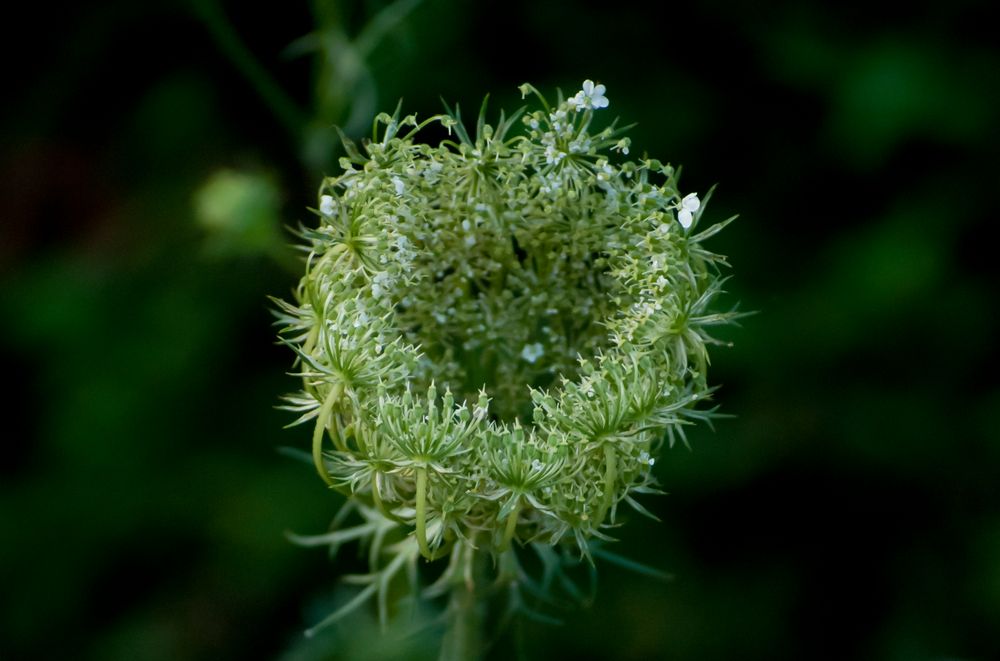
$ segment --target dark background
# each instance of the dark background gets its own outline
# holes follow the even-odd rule
[[[290,352],[274,345],[266,295],[286,296],[295,281],[281,227],[306,220],[322,173],[336,173],[333,122],[356,134],[398,101],[424,116],[440,111],[439,95],[472,111],[485,93],[508,110],[519,105],[518,83],[574,92],[585,77],[607,84],[611,114],[635,122],[632,148],[684,166],[683,190],[719,185],[705,218],[741,217],[712,242],[734,264],[729,299],[759,313],[725,334],[736,346],[713,354],[719,402],[735,417],[693,434],[691,447],[662,455],[655,469],[670,496],[644,499],[663,523],[639,519],[621,529],[618,552],[674,574],[666,584],[603,565],[593,604],[560,613],[564,626],[525,625],[497,642],[493,656],[506,659],[519,646],[531,659],[1000,659],[1000,389],[996,384],[998,279],[992,238],[1000,179],[1000,52],[987,2],[916,2],[894,12],[878,5],[714,2],[661,4],[427,0],[421,4],[372,2],[308,3],[32,3],[5,19],[0,42],[4,92],[0,176],[0,366],[6,384],[0,465],[0,659],[116,659],[375,658],[386,654],[364,614],[307,645],[299,633],[346,596],[336,577],[358,566],[350,552],[339,564],[286,542],[283,531],[320,532],[339,505],[308,468],[277,454],[279,445],[306,447],[308,430],[282,428],[292,417],[273,408],[294,385]],[[411,657],[433,656],[433,633],[412,640]]]

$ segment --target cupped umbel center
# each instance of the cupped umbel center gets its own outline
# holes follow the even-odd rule
[[[590,358],[609,344],[604,320],[613,314],[613,301],[620,288],[610,273],[598,241],[586,241],[587,233],[567,234],[550,225],[528,225],[517,217],[505,226],[469,221],[455,223],[455,229],[412,238],[421,256],[414,261],[410,281],[396,292],[396,324],[407,341],[420,348],[422,356],[414,377],[419,388],[433,381],[452,390],[458,400],[475,401],[481,388],[492,398],[491,414],[502,421],[531,420],[531,388],[543,388],[577,376],[580,358]]]

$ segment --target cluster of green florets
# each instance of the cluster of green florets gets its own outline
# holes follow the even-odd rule
[[[361,508],[370,526],[354,537],[371,537],[388,525],[408,530],[411,551],[433,559],[450,553],[455,563],[469,548],[502,554],[515,543],[552,545],[568,539],[586,554],[589,540],[613,523],[622,500],[643,511],[632,495],[654,490],[650,469],[664,440],[671,442],[692,419],[708,417],[700,402],[707,398],[707,327],[727,320],[707,310],[719,287],[718,258],[700,245],[721,226],[695,234],[703,205],[696,195],[679,193],[674,169],[654,159],[625,160],[631,143],[615,125],[593,131],[594,112],[609,105],[602,86],[587,82],[581,92],[552,106],[528,84],[521,90],[539,97],[542,107],[505,116],[493,127],[481,116],[472,135],[455,113],[418,121],[415,116],[379,115],[363,152],[347,141],[342,173],[324,181],[319,192],[318,228],[303,231],[309,256],[294,304],[281,303],[282,338],[297,352],[304,385],[289,405],[314,423],[313,458],[320,476]],[[422,129],[437,123],[452,137],[434,145],[416,142]]]

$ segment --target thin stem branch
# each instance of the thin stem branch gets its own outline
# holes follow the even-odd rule
[[[603,499],[600,516],[596,522],[599,526],[607,515],[613,504],[616,485],[618,477],[617,459],[615,451],[611,443],[605,442],[604,445],[605,463],[606,461],[605,470]]]
[[[333,480],[326,469],[322,454],[323,437],[330,419],[333,407],[339,400],[343,390],[341,384],[335,384],[331,388],[318,413],[312,440],[312,458],[318,474],[328,486],[334,487]]]
[[[511,541],[515,533],[521,507],[520,497],[508,517],[505,525],[504,534],[498,550],[505,553],[510,547]]]
[[[427,472],[426,467],[422,466],[417,468],[416,501],[415,505],[416,513],[416,535],[421,553],[425,558],[429,560],[433,559],[433,555],[429,547],[426,534],[426,502],[427,480]]]

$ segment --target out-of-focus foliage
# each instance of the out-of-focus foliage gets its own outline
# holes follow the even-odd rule
[[[280,225],[307,221],[315,180],[336,171],[334,122],[353,132],[356,119],[401,97],[424,117],[442,110],[438,96],[471,107],[489,90],[511,90],[497,105],[515,108],[522,81],[571,91],[587,76],[608,85],[611,113],[638,120],[631,146],[684,164],[683,186],[696,191],[720,183],[712,204],[720,218],[737,209],[742,217],[714,240],[740,273],[730,297],[761,313],[727,335],[737,346],[712,358],[724,410],[737,415],[663,457],[654,470],[670,495],[651,504],[663,524],[631,521],[615,550],[677,577],[666,586],[609,566],[603,572],[592,607],[565,611],[566,627],[518,624],[493,649],[503,659],[520,645],[531,658],[862,659],[994,658],[1000,655],[1000,390],[996,387],[997,273],[986,231],[996,204],[1000,62],[986,2],[924,3],[899,10],[714,1],[682,5],[543,2],[320,3],[284,6],[192,3],[131,3],[26,7],[15,38],[0,41],[6,77],[0,164],[0,365],[7,380],[0,474],[0,659],[362,658],[374,634],[368,613],[304,645],[300,631],[352,595],[336,587],[338,576],[364,566],[348,553],[331,566],[322,554],[291,546],[281,533],[321,531],[340,504],[304,465],[284,459],[275,448],[309,442],[272,404],[294,385],[285,351],[273,346],[265,297],[286,296],[294,280]],[[433,628],[393,652],[393,638],[380,641],[382,657],[426,658],[435,648]]]
[[[194,194],[194,212],[196,220],[211,235],[209,242],[213,249],[223,253],[280,254],[284,248],[279,213],[279,191],[271,179],[258,174],[222,169],[212,174]]]

